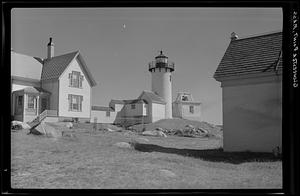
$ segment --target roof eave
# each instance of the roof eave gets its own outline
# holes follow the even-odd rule
[[[237,75],[221,76],[216,76],[216,74],[212,77],[216,78],[214,79],[220,82],[232,80],[250,79],[260,78],[263,77],[278,76],[282,76],[282,69],[279,69],[277,73],[274,71],[267,72],[253,73],[241,74]]]
[[[78,55],[77,53],[76,58],[77,56],[81,59],[80,60],[84,67],[86,73],[88,77],[88,79],[90,83],[91,87],[93,87],[97,85],[97,84],[92,75],[85,62],[82,56],[78,50]]]

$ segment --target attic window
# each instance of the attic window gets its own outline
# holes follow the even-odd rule
[[[72,73],[69,73],[69,86],[72,87],[78,88],[82,88],[82,82],[84,78],[83,75],[79,74],[81,73],[77,71],[72,71]]]
[[[182,101],[188,101],[188,97],[186,96],[182,96]]]

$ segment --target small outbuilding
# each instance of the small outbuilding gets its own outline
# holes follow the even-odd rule
[[[221,83],[222,90],[223,124],[223,146],[225,151],[242,151],[271,152],[276,149],[281,149],[282,145],[282,32],[275,32],[266,34],[248,37],[239,39],[235,33],[232,32],[231,41],[213,77]]]
[[[172,109],[173,113],[173,117],[186,119],[193,120],[201,121],[201,102],[195,101],[194,100],[192,94],[187,92],[179,92],[176,99],[173,103],[172,105],[173,107]]]

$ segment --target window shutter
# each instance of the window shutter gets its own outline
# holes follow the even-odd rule
[[[83,77],[84,76],[80,75],[80,79],[79,83],[80,81],[79,86],[81,89],[82,85]]]
[[[72,73],[69,73],[69,86],[72,86]]]
[[[82,106],[83,96],[80,96],[80,100],[81,98],[80,103],[80,111],[82,111]]]
[[[70,110],[72,110],[72,97],[69,93],[68,95],[69,109]]]

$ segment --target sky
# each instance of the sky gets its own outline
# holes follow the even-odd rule
[[[151,75],[148,71],[148,63],[154,60],[162,49],[171,62],[175,62],[175,70],[172,74],[173,84],[172,88],[173,100],[176,98],[177,92],[191,92],[194,100],[202,103],[202,120],[215,124],[222,124],[222,90],[219,82],[212,78],[230,42],[230,33],[235,32],[240,38],[275,31],[282,30],[283,17],[281,8],[75,8],[14,8],[11,13],[11,47],[16,52],[36,57],[45,58],[47,53],[47,44],[51,36],[55,45],[55,55],[60,55],[79,50],[98,85],[92,88],[92,105],[108,106],[110,99],[136,99],[143,90],[151,90]]]

